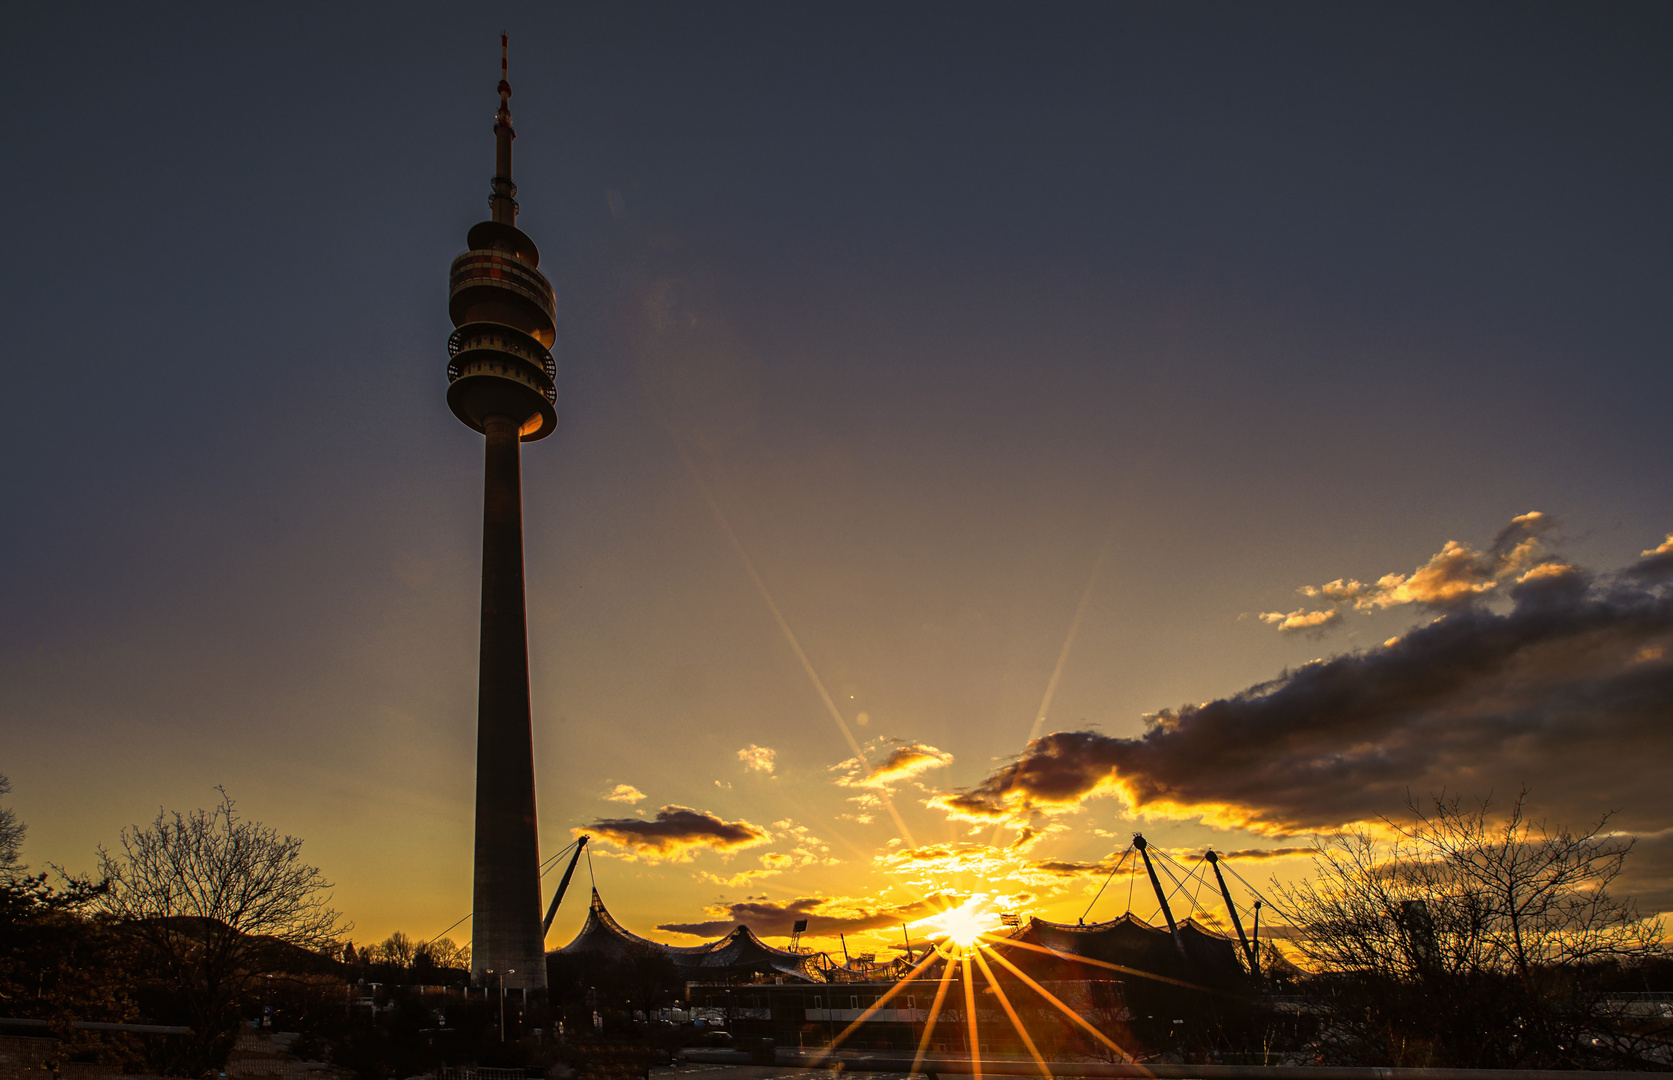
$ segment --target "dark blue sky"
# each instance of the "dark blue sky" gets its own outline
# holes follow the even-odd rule
[[[1482,546],[1516,513],[1555,514],[1561,551],[1599,569],[1623,565],[1673,529],[1666,414],[1673,383],[1673,13],[1664,5],[740,4],[39,6],[10,11],[0,41],[0,215],[8,420],[0,429],[0,757],[40,860],[76,861],[158,805],[195,805],[225,782],[255,815],[308,836],[364,927],[420,929],[465,902],[480,441],[444,407],[445,269],[486,207],[498,32],[509,30],[522,218],[560,295],[560,434],[525,451],[532,651],[548,849],[618,780],[663,801],[835,830],[834,808],[763,807],[710,782],[747,742],[815,775],[847,754],[713,515],[725,515],[827,682],[871,717],[870,734],[930,742],[958,757],[945,783],[968,784],[1022,744],[1103,539],[1113,537],[1050,720],[1136,730],[1142,712],[1238,691],[1300,661],[1381,640],[1282,638],[1246,615],[1294,606],[1297,585],[1411,570],[1451,538]],[[638,869],[645,911],[673,918],[690,882]],[[676,732],[679,763],[645,758]],[[683,450],[712,490],[712,510],[679,457]],[[357,815],[378,842],[335,829]]]

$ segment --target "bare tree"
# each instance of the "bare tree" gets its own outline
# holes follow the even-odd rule
[[[375,958],[374,962],[405,968],[412,966],[415,958],[416,948],[415,944],[403,931],[395,931],[383,942],[370,950]]]
[[[0,807],[0,875],[8,878],[22,872],[26,868],[18,862],[27,826],[18,821],[14,810],[9,807]],[[11,789],[10,780],[0,774],[0,797],[9,794]]]
[[[174,989],[196,1032],[189,1053],[176,1066],[192,1076],[222,1064],[236,1035],[240,1007],[263,976],[305,968],[319,954],[336,954],[347,926],[328,905],[330,885],[318,869],[300,860],[301,840],[240,818],[223,788],[217,806],[185,815],[161,813],[150,826],[123,829],[119,851],[98,850],[99,871],[109,884],[100,902],[104,914],[131,932],[160,983]]]
[[[1386,822],[1394,838],[1385,844],[1364,831],[1333,836],[1316,844],[1313,878],[1279,890],[1289,906],[1304,916],[1304,934],[1295,943],[1302,955],[1325,969],[1416,976],[1429,972],[1457,973],[1479,970],[1530,978],[1539,970],[1611,959],[1644,957],[1658,950],[1662,923],[1641,918],[1632,900],[1609,893],[1634,843],[1607,833],[1608,814],[1585,833],[1528,821],[1524,791],[1503,818],[1494,820],[1489,800],[1466,808],[1459,799],[1435,798],[1429,807],[1414,807],[1410,823]]]
[[[1644,921],[1631,898],[1616,897],[1607,890],[1621,872],[1635,841],[1607,834],[1608,813],[1583,834],[1566,827],[1553,829],[1526,819],[1526,790],[1520,792],[1505,817],[1496,823],[1489,817],[1489,801],[1465,810],[1458,799],[1434,799],[1432,809],[1413,808],[1413,823],[1395,828],[1426,858],[1463,886],[1462,890],[1479,909],[1482,961],[1494,969],[1529,979],[1540,969],[1642,955],[1655,948],[1663,935],[1660,920]]]
[[[1363,830],[1317,841],[1312,878],[1277,889],[1300,931],[1292,946],[1318,971],[1335,1004],[1326,1056],[1368,1064],[1495,1066],[1592,1064],[1631,1045],[1625,1030],[1611,1035],[1606,990],[1612,974],[1661,954],[1662,923],[1642,918],[1632,900],[1610,893],[1633,844],[1608,832],[1608,814],[1585,832],[1529,821],[1524,790],[1503,816],[1495,816],[1489,800],[1468,807],[1458,798],[1435,797],[1428,806],[1412,805],[1409,822],[1385,821],[1390,838],[1384,841]]]
[[[460,968],[468,971],[470,966],[470,949],[468,944],[461,947],[450,939],[445,937],[416,946],[414,953],[414,964],[424,963],[439,969]]]

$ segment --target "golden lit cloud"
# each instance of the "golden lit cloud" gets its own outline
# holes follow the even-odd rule
[[[1319,586],[1306,586],[1299,590],[1304,597],[1326,600],[1336,606],[1319,610],[1263,613],[1259,618],[1285,632],[1320,631],[1340,621],[1343,608],[1366,612],[1413,604],[1438,609],[1453,609],[1494,593],[1503,582],[1549,572],[1543,568],[1553,560],[1543,552],[1541,537],[1557,525],[1552,516],[1536,511],[1514,517],[1485,551],[1451,539],[1424,564],[1409,574],[1389,573],[1370,583],[1341,578]]]
[[[617,784],[611,793],[605,796],[606,800],[632,804],[647,798],[644,794],[632,785],[624,784]]]
[[[873,865],[891,879],[920,889],[944,891],[973,876],[988,884],[1009,883],[1015,885],[1056,890],[1062,887],[1064,878],[1072,877],[1104,864],[1091,862],[1072,874],[1067,868],[1071,864],[1051,860],[1037,861],[1028,859],[1014,846],[1003,849],[975,841],[896,848],[873,857]]]
[[[1311,611],[1302,609],[1287,613],[1275,612],[1261,613],[1259,617],[1264,622],[1286,632],[1299,632],[1319,630],[1339,622],[1343,616],[1339,609],[1326,609]]]
[[[913,779],[930,770],[950,765],[954,759],[952,754],[929,745],[889,740],[895,744],[882,762],[868,770],[861,758],[851,758],[831,767],[833,771],[841,770],[846,773],[835,780],[839,786],[889,792],[894,784]]]
[[[622,847],[639,856],[674,861],[688,861],[699,850],[708,849],[726,853],[771,842],[772,837],[767,831],[746,821],[729,822],[705,811],[673,805],[661,807],[653,820],[629,819],[602,819],[573,830],[577,834],[588,833]]]
[[[742,887],[762,878],[779,875],[789,871],[811,867],[840,865],[842,860],[830,856],[830,846],[806,827],[787,819],[773,823],[773,841],[792,845],[788,850],[763,853],[757,857],[761,868],[745,870],[726,876],[704,871],[697,875],[701,880],[731,888]]]
[[[1661,795],[1652,780],[1618,770],[1615,753],[1585,753],[1581,747],[1630,746],[1641,761],[1673,755],[1673,731],[1666,723],[1666,705],[1673,697],[1673,605],[1659,549],[1619,573],[1598,577],[1570,564],[1533,553],[1544,516],[1524,515],[1485,554],[1511,606],[1502,614],[1479,605],[1445,608],[1441,617],[1374,648],[1308,663],[1229,697],[1154,713],[1140,736],[1109,736],[1091,731],[1056,732],[1030,742],[1025,752],[969,789],[939,794],[929,804],[957,821],[1022,823],[1078,809],[1087,799],[1110,795],[1134,817],[1195,820],[1281,838],[1377,819],[1415,791],[1509,788],[1528,783],[1543,791],[1609,791],[1623,804],[1655,805]],[[1440,582],[1464,579],[1449,569],[1424,577],[1426,596],[1458,596]],[[1433,565],[1457,567],[1458,547]]]
[[[1122,869],[1122,877],[1135,876],[1143,873],[1142,864],[1129,860],[1123,868],[1119,866],[1119,856],[1113,855],[1095,862],[1072,860],[1042,860],[1031,865],[1035,871],[1055,877],[1066,878],[1078,878],[1090,876],[1106,876],[1115,872],[1118,868]]]
[[[1673,579],[1673,533],[1659,546],[1641,551],[1641,560],[1627,571],[1628,576],[1645,582],[1654,583]]]
[[[745,766],[747,770],[770,774],[774,774],[776,762],[776,751],[770,748],[752,744],[737,751],[737,757]]]

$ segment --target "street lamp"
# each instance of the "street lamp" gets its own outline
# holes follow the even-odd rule
[[[499,980],[500,1001],[499,1006],[499,1016],[500,1042],[505,1043],[505,994],[504,977],[508,974],[515,974],[515,969],[507,969],[503,972],[497,972],[491,969],[486,974],[497,975]]]

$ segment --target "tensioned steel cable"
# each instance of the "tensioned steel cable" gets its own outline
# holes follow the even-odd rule
[[[1083,923],[1105,890],[1128,856],[1134,849],[1133,845],[1129,844],[1128,848],[1123,852],[1118,861],[1092,900],[1081,919]]]
[[[467,914],[423,944],[427,945],[434,942],[465,921],[469,919],[474,915],[474,911]]]
[[[1184,885],[1168,866],[1169,862],[1178,865],[1163,851],[1157,850],[1159,858],[1155,861],[1174,883],[1175,887],[1166,897],[1169,902],[1184,889]],[[1195,872],[1187,872],[1187,881]],[[1184,866],[1180,866],[1180,870],[1184,870]]]
[[[570,853],[580,839],[577,839],[555,853],[541,864],[541,876],[543,877],[550,872],[564,855]]]
[[[1194,876],[1197,880],[1197,885],[1191,897],[1192,903],[1192,916],[1197,910],[1201,910],[1200,899],[1200,892],[1206,885],[1206,876],[1203,872],[1207,864],[1203,861],[1198,863],[1196,869],[1189,872],[1186,879],[1187,883]],[[1170,855],[1164,851],[1160,853],[1161,857],[1181,870],[1186,869]]]
[[[571,852],[578,840],[561,849],[542,864],[541,877],[546,876],[564,854]],[[448,927],[424,943],[426,945],[434,942],[474,915],[474,911],[466,914]],[[590,869],[590,854],[589,856],[589,871]]]
[[[1297,921],[1281,906],[1275,904],[1251,885],[1227,862],[1223,860],[1221,864],[1235,876],[1239,882],[1267,906],[1271,908],[1284,920],[1287,925],[1294,927]]]

